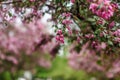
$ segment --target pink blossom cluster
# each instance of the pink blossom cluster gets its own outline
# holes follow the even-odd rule
[[[58,46],[58,44],[53,41],[52,37],[47,32],[43,24],[39,21],[35,21],[28,24],[24,24],[20,26],[16,26],[12,24],[11,23],[11,27],[9,27],[4,30],[0,30],[0,48],[0,65],[2,66],[0,70],[0,72],[4,71],[4,70],[8,69],[12,71],[14,71],[18,69],[18,66],[21,66],[21,69],[26,69],[31,68],[37,66],[42,66],[48,68],[50,67],[50,60],[46,59],[45,56],[45,55],[49,55],[51,54],[53,55],[57,53],[56,46]],[[5,67],[5,64],[9,64],[11,65],[6,65]],[[30,64],[29,62],[30,60]],[[32,66],[29,66],[30,65]]]
[[[67,12],[69,13],[63,13],[62,15],[64,19],[63,18],[62,24],[65,25],[65,26],[67,29],[70,35],[71,33],[72,35],[72,30],[70,26],[73,22],[71,19],[71,13]]]
[[[34,2],[36,0],[31,0],[29,1]]]
[[[101,25],[105,23],[104,22],[102,19],[99,19],[99,21],[98,19],[96,23]]]
[[[87,47],[89,47],[89,43],[87,43],[83,45],[81,50],[79,51],[81,52],[77,52],[73,49],[74,48],[70,49],[70,54],[68,56],[68,63],[73,69],[78,70],[83,70],[91,74],[93,73],[93,74],[98,72],[103,75],[103,76],[108,78],[110,79],[120,75],[120,60],[118,54],[116,57],[115,55],[113,56],[112,54],[111,58],[109,55],[105,56],[103,55],[105,55],[103,51],[99,53],[100,52],[96,53],[95,50],[92,50]],[[105,46],[103,42],[101,45],[104,46]]]
[[[68,25],[72,23],[72,21],[67,19],[66,19],[62,21],[62,24]]]
[[[63,13],[62,16],[67,18],[68,17],[72,16],[71,15],[71,13]]]
[[[85,38],[90,39],[94,38],[94,35],[92,34],[87,34],[86,33]]]
[[[115,26],[115,22],[113,20],[109,25],[109,27],[110,29],[114,27]]]
[[[109,78],[112,78],[116,76],[117,75],[119,75],[120,71],[120,63],[119,59],[116,59],[112,64],[110,69],[106,72],[106,76]]]
[[[90,72],[93,71],[91,72],[98,71],[102,71],[105,69],[103,67],[96,63],[96,62],[100,60],[101,59],[97,56],[96,56],[95,52],[87,49],[88,45],[88,43],[84,45],[79,53],[78,53],[75,51],[74,50],[70,52],[70,55],[68,57],[68,64],[73,68],[79,70],[77,69],[82,69],[88,72]]]
[[[120,37],[120,29],[117,29],[113,34],[118,37]]]
[[[93,41],[91,45],[91,47],[95,48],[98,52],[99,51],[105,49],[106,49],[107,45],[105,42],[98,43],[100,42],[97,41]]]
[[[72,35],[72,29],[71,31],[70,25],[73,23],[71,19],[70,21],[71,13],[67,12],[66,13],[62,13],[62,18],[63,18],[62,22],[63,26],[65,26],[67,29],[70,35],[71,33]],[[64,43],[64,38],[63,31],[62,30],[58,30],[57,33],[56,40],[61,43]]]
[[[21,7],[18,5],[24,4],[24,1],[22,0],[15,1],[11,0],[5,0],[7,1],[2,1],[0,7],[1,7],[0,10],[0,25],[5,26],[3,25],[7,23],[4,22],[8,21],[6,22],[11,22],[15,20],[17,16],[18,19],[18,17],[21,18],[22,21],[25,22],[31,22],[29,21],[33,20],[33,18],[38,19],[40,19],[42,15],[42,11],[38,9],[38,7],[33,6],[35,5],[29,5],[29,7],[24,7],[26,6]],[[27,3],[26,4],[26,5],[31,4],[30,2],[34,2],[39,6],[42,6],[42,1],[37,2],[38,1],[32,0],[28,0],[29,2]],[[12,1],[16,3],[16,5],[12,4],[11,6]],[[41,4],[39,3],[41,2]]]
[[[114,41],[117,43],[120,43],[120,29],[117,29],[117,30],[113,32],[113,34],[115,37]]]
[[[75,0],[69,0],[73,3],[75,3]]]
[[[90,5],[89,9],[93,11],[92,12],[100,17],[102,17],[102,18],[107,20],[111,18],[114,14],[116,7],[117,9],[117,4],[113,3],[109,0],[98,0],[96,1],[94,3],[94,1],[90,3]]]
[[[64,36],[62,32],[62,30],[58,30],[57,33],[56,40],[61,43],[64,43]]]

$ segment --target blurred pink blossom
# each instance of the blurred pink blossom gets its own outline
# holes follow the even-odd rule
[[[75,0],[69,0],[73,3],[75,3]]]
[[[115,22],[113,21],[109,24],[109,28],[113,28],[115,26]]]
[[[107,20],[111,18],[114,14],[115,9],[116,7],[111,5],[111,1],[109,0],[99,0],[95,2],[91,2],[89,9],[93,11],[92,12],[100,17],[102,17],[102,18]]]

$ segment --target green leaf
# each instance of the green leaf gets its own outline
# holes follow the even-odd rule
[[[91,22],[94,22],[96,20],[93,18],[88,18],[87,20]]]
[[[55,0],[56,3],[60,3],[62,1],[60,0]]]
[[[108,44],[111,45],[113,45],[113,42],[109,40],[108,39]]]
[[[8,14],[11,18],[12,14],[11,11],[10,13],[9,11]]]

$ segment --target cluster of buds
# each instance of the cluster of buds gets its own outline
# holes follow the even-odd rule
[[[64,43],[64,36],[62,32],[62,30],[58,30],[57,33],[56,40],[61,43]]]

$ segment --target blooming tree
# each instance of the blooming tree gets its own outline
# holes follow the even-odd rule
[[[32,69],[36,66],[42,66],[48,68],[51,66],[50,62],[52,57],[57,53],[59,45],[56,43],[55,42],[51,35],[49,35],[43,25],[38,20],[36,25],[34,22],[30,22],[30,23],[25,25],[25,24],[19,27],[14,25],[9,25],[9,27],[5,29],[7,30],[1,31],[0,32],[0,36],[1,34],[0,41],[0,62],[1,60],[0,65],[3,67],[0,70],[2,73],[5,69],[6,70],[14,72],[17,70],[26,69]],[[48,54],[48,53],[51,54],[51,57],[45,58]],[[33,66],[30,66],[31,65]]]
[[[51,15],[52,17],[49,21],[53,22],[53,28],[55,28],[56,35],[55,37],[56,41],[57,41],[55,46],[58,46],[57,42],[61,44],[69,43],[72,45],[72,49],[70,46],[70,57],[68,58],[70,66],[74,67],[76,69],[80,69],[80,68],[88,71],[89,72],[94,71],[93,69],[100,71],[102,71],[107,77],[112,78],[117,75],[120,71],[119,68],[119,64],[120,42],[120,19],[119,21],[120,15],[120,2],[117,0],[4,0],[0,2],[0,26],[9,28],[4,31],[6,32],[1,32],[0,42],[1,44],[0,48],[1,50],[1,59],[6,59],[17,65],[19,61],[15,60],[20,56],[16,57],[12,56],[6,58],[6,54],[10,53],[8,52],[15,53],[11,55],[17,55],[22,53],[21,50],[27,55],[28,55],[37,50],[40,51],[34,46],[38,44],[39,48],[41,47],[40,41],[44,40],[45,42],[45,43],[50,41],[50,43],[45,45],[49,45],[52,43],[51,42],[48,35],[42,33],[41,26],[40,27],[41,24],[37,22],[40,19],[47,13]],[[20,19],[23,25],[28,24],[32,25],[32,27],[28,26],[29,27],[25,27],[25,31],[21,31],[19,28],[15,27],[12,30],[10,26],[16,19],[16,18],[20,18]],[[57,51],[52,49],[51,49],[47,52]],[[103,64],[109,62],[107,61],[111,61],[111,63],[109,64]],[[88,63],[92,63],[92,66],[89,66]],[[29,23],[33,22],[36,24],[31,24]],[[10,30],[10,32],[7,32],[6,30]],[[41,36],[44,34],[45,38]],[[78,65],[80,64],[86,64],[84,65]],[[46,42],[46,37],[48,39]],[[35,26],[33,25],[37,25],[37,27]],[[87,48],[85,47],[83,46],[87,46]],[[28,36],[28,38],[25,37]],[[91,57],[94,56],[93,58]],[[100,62],[99,64],[97,63]]]

